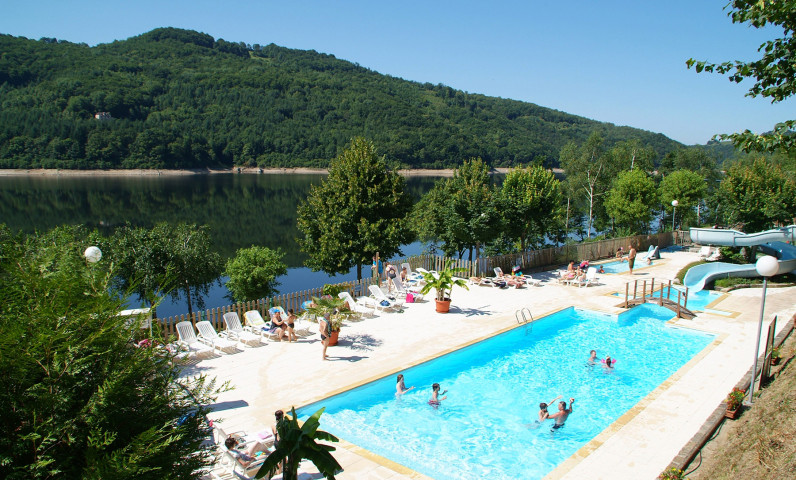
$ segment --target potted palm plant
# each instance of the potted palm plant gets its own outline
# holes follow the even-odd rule
[[[435,275],[430,272],[423,273],[425,284],[419,293],[424,295],[430,292],[431,288],[436,289],[436,311],[440,313],[446,313],[449,311],[451,299],[451,291],[454,286],[459,286],[469,290],[466,281],[460,278],[456,278],[452,275],[457,272],[465,271],[465,268],[451,268],[449,260],[443,269]]]
[[[271,454],[270,453],[256,475],[256,478],[270,477],[272,472],[276,471],[280,464],[284,466],[282,476],[283,480],[297,480],[299,464],[304,459],[309,459],[326,479],[334,479],[336,474],[343,469],[330,452],[335,451],[335,447],[317,441],[337,442],[338,440],[334,435],[318,429],[319,425],[319,419],[325,408],[318,410],[300,426],[297,420],[295,408],[291,408],[290,419],[287,414],[277,423],[276,427],[279,439],[279,443]]]
[[[337,297],[333,297],[325,295],[319,298],[317,297],[312,297],[312,304],[306,308],[306,311],[317,318],[320,317],[328,318],[331,323],[331,335],[329,339],[329,345],[332,346],[338,344],[338,336],[344,320],[358,315],[346,306],[344,300]]]

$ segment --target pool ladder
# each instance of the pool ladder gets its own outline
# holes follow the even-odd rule
[[[534,320],[531,312],[529,308],[523,307],[522,309],[515,311],[515,318],[518,324],[528,324],[529,320],[532,326]]]

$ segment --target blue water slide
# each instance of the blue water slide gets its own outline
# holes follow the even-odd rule
[[[777,274],[787,273],[796,270],[796,247],[792,244],[796,235],[796,225],[751,234],[747,234],[733,230],[691,228],[691,241],[700,244],[731,246],[759,246],[760,250],[777,258],[779,267]],[[688,270],[683,282],[690,290],[697,291],[702,290],[707,283],[718,278],[741,277],[759,277],[754,264],[748,264],[740,265],[721,262],[713,262],[695,266]]]

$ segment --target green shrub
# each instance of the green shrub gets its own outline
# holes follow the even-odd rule
[[[676,278],[682,283],[685,275],[687,271],[691,268],[701,264],[708,263],[704,260],[700,260],[690,263],[685,266],[677,273]]]

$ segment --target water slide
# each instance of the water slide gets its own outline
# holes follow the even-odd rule
[[[796,270],[796,248],[793,244],[796,239],[796,225],[751,234],[747,234],[734,230],[691,228],[690,232],[692,242],[704,245],[715,245],[739,247],[744,246],[758,246],[761,251],[778,259],[779,266],[777,274],[782,274]],[[692,291],[702,290],[706,284],[717,278],[740,277],[754,277],[759,276],[755,268],[755,264],[746,264],[742,265],[719,262],[712,262],[693,267],[686,273],[683,283]]]

